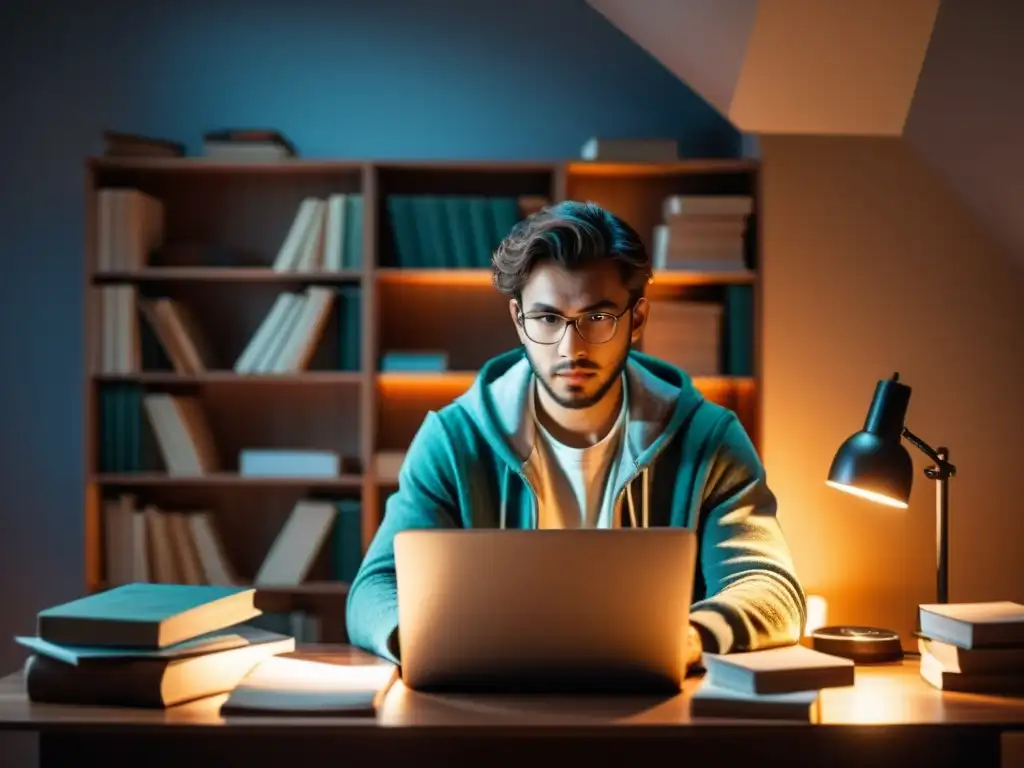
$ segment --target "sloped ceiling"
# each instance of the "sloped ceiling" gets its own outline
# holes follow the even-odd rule
[[[1024,28],[1024,3],[999,0],[943,0],[903,134],[906,141],[953,189],[991,235],[1008,248],[1024,270],[1024,75],[1024,49],[1020,44],[1020,33]]]
[[[1015,210],[1024,194],[1024,80],[1024,50],[1016,42],[1014,30],[1024,29],[1024,2],[1010,3],[999,0],[706,0],[586,0],[595,9],[713,105],[741,131],[751,134],[878,136],[902,137],[955,193],[1024,269],[1024,216]]]

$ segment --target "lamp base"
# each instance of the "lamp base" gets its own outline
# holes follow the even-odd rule
[[[904,656],[900,639],[897,633],[889,629],[859,626],[837,626],[820,627],[811,633],[812,647],[820,652],[849,659],[857,663],[867,664],[900,661]]]

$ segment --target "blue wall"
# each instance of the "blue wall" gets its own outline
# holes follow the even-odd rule
[[[148,0],[0,0],[0,71],[3,79],[0,130],[0,252],[3,292],[0,346],[4,372],[0,402],[0,636],[32,631],[37,609],[76,596],[83,589],[82,498],[82,166],[85,156],[100,152],[99,132],[105,127],[170,136],[197,150],[201,131],[221,126],[274,126],[293,138],[304,156],[541,159],[573,157],[589,135],[676,136],[685,155],[734,155],[740,141],[734,129],[688,89],[581,0],[188,0],[176,3]],[[2,673],[23,659],[16,645],[0,642]]]

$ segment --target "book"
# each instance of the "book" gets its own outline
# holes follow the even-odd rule
[[[343,665],[309,659],[286,657],[267,658],[252,669],[248,675],[235,686],[221,707],[220,714],[267,714],[375,716],[388,691],[398,677],[398,666],[385,662],[367,665]]]
[[[255,585],[299,585],[306,579],[331,530],[337,514],[337,508],[332,502],[312,499],[305,499],[297,502],[288,518],[275,538],[254,579]]]
[[[1024,672],[960,672],[946,669],[940,660],[930,654],[925,653],[921,655],[920,668],[920,676],[937,690],[1019,696],[1024,693]]]
[[[800,645],[792,645],[761,650],[723,654],[703,653],[707,684],[747,694],[774,694],[853,685],[855,680],[855,667],[852,660],[831,655]]]
[[[964,649],[1001,646],[1013,646],[1024,645],[1024,604],[1008,601],[937,604],[923,604],[919,606],[919,621],[921,633],[927,637],[947,642]]]
[[[715,685],[705,676],[690,698],[690,717],[761,719],[815,722],[818,716],[820,692],[815,689],[772,694],[745,693]]]
[[[129,583],[42,610],[37,614],[37,637],[55,644],[155,648],[163,648],[216,630],[242,623],[262,613],[255,605],[255,588],[249,587],[139,583]]]
[[[28,636],[16,636],[14,641],[38,655],[54,659],[73,666],[87,665],[95,661],[106,660],[150,659],[179,659],[268,642],[268,631],[242,623],[237,626],[215,631],[178,643],[160,648],[141,648],[112,646],[64,645],[53,643],[38,637]]]
[[[105,129],[101,133],[104,145],[104,157],[155,157],[166,158],[183,157],[186,153],[185,145],[181,142],[162,137],[158,137],[111,129]]]
[[[34,702],[163,708],[230,691],[260,662],[275,655],[295,651],[295,640],[291,637],[265,631],[258,635],[250,633],[250,642],[244,646],[176,657],[159,655],[92,658],[84,663],[70,664],[50,656],[32,654],[26,662],[25,680],[28,697]]]
[[[585,141],[580,150],[580,158],[584,160],[610,162],[676,162],[679,158],[678,142],[673,139],[660,137],[646,138],[632,138],[592,137]]]
[[[946,671],[969,673],[1001,673],[1012,672],[1024,675],[1024,646],[1003,646],[966,649],[947,642],[931,638],[918,638],[918,649],[921,656],[933,656]]]

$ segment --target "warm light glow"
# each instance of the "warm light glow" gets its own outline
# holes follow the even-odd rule
[[[820,702],[823,723],[829,724],[833,723],[867,725],[876,725],[911,722],[915,715],[919,717],[923,707],[935,706],[938,710],[935,715],[941,721],[942,700],[938,697],[923,697],[915,695],[917,680],[910,683],[905,677],[891,674],[876,674],[859,668],[855,685],[822,689]]]
[[[818,595],[807,595],[807,617],[804,634],[809,637],[811,633],[822,627],[827,625],[828,615],[828,607],[826,599],[822,596]]]
[[[639,163],[588,161],[580,161],[569,163],[567,169],[569,175],[583,177],[592,176],[613,178],[618,177],[642,177],[675,176],[686,173],[721,171],[746,172],[755,169],[753,161],[742,159],[701,159],[662,163]]]
[[[446,268],[424,269],[398,268],[383,268],[376,271],[376,277],[381,283],[408,285],[426,285],[448,287],[458,286],[463,287],[471,286],[484,287],[493,287],[493,272],[489,269],[467,268]]]
[[[451,398],[469,389],[477,375],[476,371],[419,372],[412,371],[408,372],[390,372],[378,374],[377,381],[384,394],[429,395],[443,395]]]
[[[388,683],[394,670],[394,666],[387,664],[357,665],[342,665],[295,658],[276,656],[260,662],[243,681],[246,688],[297,691],[307,691],[326,690],[335,691],[350,690],[357,691],[382,689]]]
[[[904,509],[909,506],[905,503],[900,501],[879,493],[858,488],[857,487],[826,480],[826,484],[837,489],[887,506]]]

